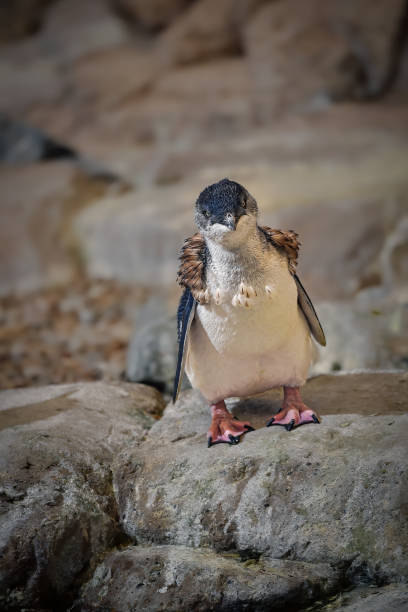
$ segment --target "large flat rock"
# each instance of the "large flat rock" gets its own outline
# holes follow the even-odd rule
[[[209,424],[209,410],[204,400],[194,390],[183,393],[175,406],[169,405],[162,420],[151,429],[147,440],[142,446],[124,451],[116,460],[114,470],[114,486],[118,502],[120,520],[127,535],[137,542],[211,548],[220,552],[235,551],[311,563],[331,563],[342,570],[346,580],[398,580],[407,573],[408,536],[405,500],[408,456],[406,443],[408,428],[406,374],[370,374],[318,377],[305,386],[304,399],[322,415],[322,424],[302,427],[290,433],[282,428],[261,428],[247,435],[238,446],[218,445],[207,450],[205,433]],[[235,404],[233,413],[243,418],[249,418],[258,427],[279,408],[279,395],[273,392]]]
[[[0,395],[0,604],[1,610],[42,609],[58,609],[69,604],[75,593],[82,573],[87,571],[105,549],[118,543],[122,537],[118,524],[116,507],[111,485],[111,463],[120,449],[138,444],[154,421],[149,413],[161,406],[161,397],[155,390],[142,385],[84,383],[41,388],[3,391]]]

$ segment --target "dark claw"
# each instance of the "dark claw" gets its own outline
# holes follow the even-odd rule
[[[212,436],[208,437],[207,442],[207,446],[208,448],[212,446],[212,437],[210,437]]]
[[[269,427],[272,425],[275,419],[273,416],[272,418],[268,420],[266,426]]]
[[[315,414],[312,414],[312,418],[314,423],[319,424],[320,424],[320,422],[318,418]]]
[[[286,426],[285,424],[285,428],[289,433],[292,430],[295,424],[295,420],[293,418]]]
[[[249,425],[245,425],[244,427],[246,428],[248,432],[255,431],[255,427],[254,429],[253,427]]]
[[[231,434],[228,435],[230,442],[231,445],[238,444],[239,442],[239,437],[235,437]]]

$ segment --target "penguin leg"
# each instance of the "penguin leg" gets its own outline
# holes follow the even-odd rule
[[[242,422],[236,419],[227,409],[224,401],[221,401],[211,406],[212,419],[210,427],[207,433],[208,447],[214,444],[221,443],[238,444],[241,435],[254,430],[248,421]]]
[[[320,419],[316,413],[303,403],[300,393],[299,387],[284,387],[284,399],[282,409],[275,415],[267,421],[267,427],[279,425],[285,427],[289,431],[298,426],[309,423],[320,424]]]

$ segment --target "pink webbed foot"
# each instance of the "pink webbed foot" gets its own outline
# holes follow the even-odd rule
[[[219,443],[238,444],[241,436],[242,435],[255,429],[246,421],[242,422],[236,419],[227,409],[224,400],[211,406],[212,416],[212,421],[207,434],[208,447]]]
[[[285,427],[287,431],[291,431],[294,428],[305,424],[312,423],[319,424],[320,420],[316,413],[305,405],[302,401],[299,390],[299,388],[284,387],[284,398],[282,410],[267,421],[267,427],[279,425]]]

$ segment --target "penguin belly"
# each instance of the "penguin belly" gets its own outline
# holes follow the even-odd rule
[[[278,386],[302,386],[305,381],[316,350],[312,340],[306,320],[297,303],[297,289],[293,278],[288,272],[281,283],[274,288],[273,278],[268,286],[273,288],[272,295],[268,295],[263,281],[256,288],[257,295],[251,302],[249,307],[233,305],[234,289],[225,291],[221,303],[217,304],[212,299],[209,304],[197,306],[196,315],[190,330],[187,349],[186,372],[193,387],[199,389],[209,402],[215,403],[229,397],[243,397],[265,391]]]

